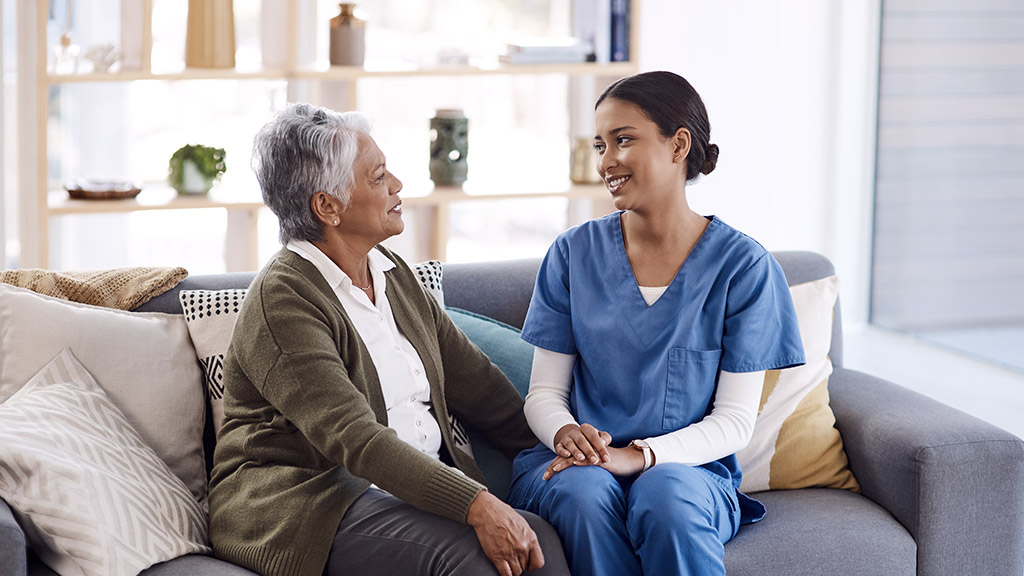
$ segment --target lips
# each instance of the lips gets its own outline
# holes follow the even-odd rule
[[[393,213],[401,215],[402,213],[401,204],[402,206],[402,202],[400,199],[397,204],[391,209],[387,212],[392,213]]]
[[[609,191],[614,194],[628,181],[632,178],[628,175],[607,175],[605,178],[606,185]]]

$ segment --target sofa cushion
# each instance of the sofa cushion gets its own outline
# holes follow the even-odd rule
[[[737,453],[743,472],[741,490],[745,492],[812,487],[844,488],[860,492],[860,487],[849,468],[840,433],[835,427],[835,417],[829,405],[828,380],[833,368],[828,357],[833,322],[832,313],[838,294],[838,277],[834,276],[790,287],[802,337],[806,361],[803,366],[766,372],[759,410],[750,444]]]
[[[134,575],[153,564],[191,553],[209,553],[206,511],[167,465],[156,455],[67,348],[45,366],[0,407],[0,496],[13,508],[35,553],[60,574]]]
[[[751,494],[766,505],[767,514],[761,521],[741,527],[737,535],[725,547],[725,565],[728,576],[757,576],[765,574],[783,574],[787,576],[819,576],[825,574],[856,574],[860,576],[916,576],[917,546],[911,534],[884,509],[865,497],[846,490],[820,488],[763,492]]]
[[[0,497],[0,565],[6,568],[11,574],[20,575],[25,573],[27,564],[27,542],[23,532],[8,504]]]
[[[223,360],[232,334],[233,328],[248,289],[229,289],[227,290],[182,290],[179,294],[180,303],[185,321],[202,371],[203,383],[211,409],[214,432],[219,431],[223,421]]]
[[[520,338],[520,330],[502,322],[462,309],[450,307],[445,309],[453,321],[490,359],[506,375],[523,398],[528,393],[531,373],[534,347]]]
[[[522,397],[528,392],[533,356],[533,346],[522,340],[518,329],[493,319],[460,309],[448,307],[446,311],[453,321],[510,380]],[[486,439],[471,428],[468,433],[475,460],[487,479],[489,490],[504,501],[510,488],[512,469],[511,461]]]
[[[69,347],[145,441],[189,488],[198,501],[205,501],[207,485],[202,439],[205,411],[201,376],[184,319],[179,315],[128,312],[65,301],[0,283],[0,403],[12,396],[44,365],[65,348]]]

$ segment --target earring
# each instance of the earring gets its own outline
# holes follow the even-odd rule
[[[338,220],[334,220],[333,223],[333,225],[338,225]]]
[[[673,157],[673,161],[676,162],[678,162],[680,160],[680,156],[678,155],[677,155]]]

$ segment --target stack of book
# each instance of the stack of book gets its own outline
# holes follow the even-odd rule
[[[505,53],[499,56],[500,62],[513,64],[560,63],[588,61],[592,51],[591,46],[575,38],[561,38],[545,37],[539,38],[526,39],[508,44]]]

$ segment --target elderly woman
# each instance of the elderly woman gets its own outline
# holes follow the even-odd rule
[[[521,398],[503,374],[458,330],[401,259],[379,243],[403,231],[401,182],[388,171],[384,155],[370,136],[366,117],[300,104],[286,107],[256,135],[253,162],[265,203],[278,216],[283,249],[270,260],[251,285],[225,359],[225,421],[219,433],[210,491],[210,537],[217,556],[265,575],[475,574],[568,573],[556,533],[539,517],[515,511],[486,490],[483,475],[471,457],[455,447],[449,414],[481,432],[511,457],[537,442],[524,419]]]

